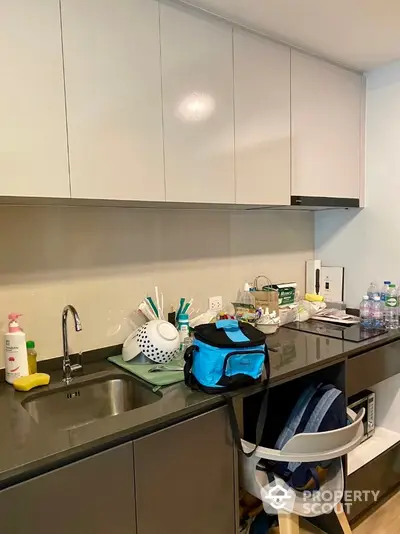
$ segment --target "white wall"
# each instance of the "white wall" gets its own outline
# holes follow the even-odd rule
[[[23,313],[21,323],[29,339],[35,339],[40,360],[61,355],[61,311],[66,303],[74,304],[80,314],[83,330],[78,335],[70,329],[71,350],[85,350],[121,343],[130,331],[129,317],[141,299],[158,284],[164,293],[166,307],[177,303],[180,296],[195,298],[194,307],[204,310],[208,303],[207,296],[222,295],[225,302],[232,301],[245,280],[253,280],[256,275],[267,274],[275,282],[298,281],[300,290],[304,289],[305,261],[313,257],[314,221],[311,213],[202,211],[188,210],[161,210],[89,207],[76,208],[36,207],[4,207],[0,208],[0,334],[7,326],[7,314],[12,311]],[[0,368],[3,367],[3,354],[0,348]]]
[[[357,306],[372,279],[382,285],[386,278],[395,283],[400,282],[400,61],[384,67],[374,70],[367,77],[366,116],[366,207],[363,211],[353,210],[334,212],[323,212],[316,215],[315,241],[316,257],[322,260],[324,265],[343,265],[345,269],[345,298],[348,306]]]

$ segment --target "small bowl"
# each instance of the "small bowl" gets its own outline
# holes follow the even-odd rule
[[[270,334],[274,334],[278,329],[279,328],[279,324],[268,324],[258,323],[255,325],[257,329],[268,335]]]

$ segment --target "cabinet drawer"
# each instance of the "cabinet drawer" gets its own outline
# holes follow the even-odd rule
[[[349,359],[347,363],[347,394],[349,397],[386,379],[400,373],[400,341],[396,341],[355,357]]]
[[[389,450],[349,476],[346,489],[352,491],[379,491],[379,499],[381,498],[392,489],[400,482],[400,447],[398,446]],[[360,501],[355,501],[352,505],[349,512],[349,519],[352,520],[366,512],[368,508],[375,503],[373,495],[369,492],[367,499]]]

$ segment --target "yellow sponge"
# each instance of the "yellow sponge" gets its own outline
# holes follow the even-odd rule
[[[313,294],[306,293],[304,299],[305,300],[311,302],[323,302],[324,300],[324,296]]]
[[[43,373],[36,373],[25,377],[21,377],[15,380],[13,384],[14,388],[18,391],[29,391],[34,388],[39,386],[48,385],[50,381],[50,375]]]

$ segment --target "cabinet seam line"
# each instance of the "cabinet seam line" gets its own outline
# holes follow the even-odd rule
[[[164,200],[167,201],[167,194],[166,171],[165,143],[165,135],[164,112],[164,101],[163,78],[163,73],[162,68],[163,64],[162,60],[161,25],[161,9],[160,2],[157,2],[158,6],[158,20],[159,42],[159,53],[160,75],[161,99],[161,119],[162,141],[163,164],[164,176]]]
[[[289,199],[289,205],[291,205],[291,200],[293,188],[293,133],[292,122],[293,118],[292,111],[292,51],[290,47],[289,49],[289,108],[289,122],[290,130],[289,134],[290,144],[290,179],[289,186],[290,184]]]
[[[132,450],[133,472],[133,496],[134,504],[133,502],[134,510],[134,520],[136,531],[137,532],[139,532],[138,516],[137,497],[136,470],[136,466],[135,461],[136,463],[135,452],[135,447],[134,442],[131,442],[132,446]]]
[[[233,114],[233,161],[234,183],[234,203],[237,204],[237,179],[236,156],[236,116],[235,109],[236,111],[235,94],[235,54],[234,33],[234,29],[235,28],[231,27],[232,51],[232,92]]]
[[[71,199],[72,197],[71,169],[70,158],[70,153],[69,134],[68,121],[67,98],[65,67],[64,42],[63,26],[62,9],[61,0],[59,0],[59,8],[60,28],[61,32],[60,33],[61,44],[62,66],[63,83],[64,91],[64,101],[65,121],[66,137],[67,159],[68,172],[69,182],[69,193]]]

